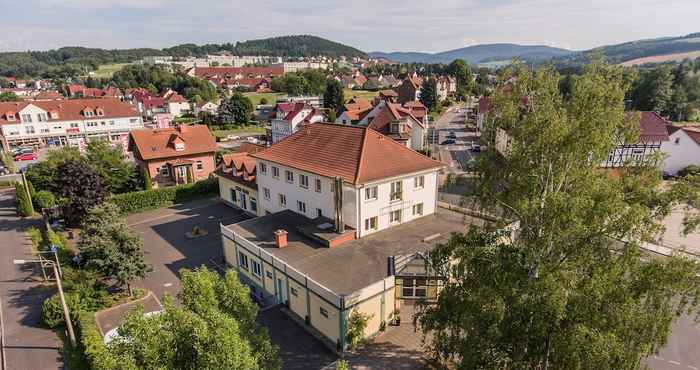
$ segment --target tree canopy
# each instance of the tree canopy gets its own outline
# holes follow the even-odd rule
[[[218,109],[218,121],[220,125],[233,124],[241,125],[249,123],[252,114],[254,110],[254,108],[250,99],[240,93],[233,93],[233,95],[228,99],[221,102]]]
[[[695,311],[700,297],[696,262],[683,258],[654,259],[643,256],[638,244],[653,238],[660,229],[659,222],[679,201],[673,193],[662,190],[652,161],[621,169],[614,174],[598,167],[621,137],[634,138],[636,121],[626,118],[624,111],[625,88],[621,69],[594,63],[580,76],[572,79],[569,99],[563,99],[559,89],[561,77],[548,67],[534,71],[521,66],[504,74],[509,89],[497,88],[484,134],[491,143],[495,129],[507,130],[512,139],[512,146],[505,156],[489,148],[479,164],[478,194],[482,205],[497,209],[510,224],[458,234],[429,254],[430,267],[445,280],[436,303],[423,306],[417,317],[420,328],[431,333],[430,351],[438,358],[455,361],[462,369],[638,369],[641,360],[663,346],[679,314]]]
[[[420,95],[420,101],[429,111],[433,111],[435,109],[439,106],[439,102],[437,88],[437,82],[435,78],[429,78],[423,83]]]
[[[90,209],[102,203],[107,195],[104,187],[102,178],[85,163],[79,160],[71,159],[59,165],[56,169],[55,186],[54,185],[55,194],[62,198],[63,212],[67,224],[73,226],[79,226],[88,213]]]
[[[345,102],[344,91],[342,86],[340,82],[336,80],[329,80],[327,83],[326,89],[324,93],[324,107],[334,112],[338,112]]]

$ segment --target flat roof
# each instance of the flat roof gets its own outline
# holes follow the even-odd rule
[[[304,235],[298,229],[311,225],[316,222],[289,210],[225,226],[236,234],[246,239],[305,275],[339,295],[348,295],[383,279],[387,274],[387,258],[391,256],[410,255],[431,250],[437,243],[446,241],[453,232],[467,232],[469,225],[483,226],[487,221],[440,208],[437,213],[358,239],[344,243],[334,248],[328,248]],[[279,250],[275,244],[274,230],[285,229],[288,233],[288,246]]]

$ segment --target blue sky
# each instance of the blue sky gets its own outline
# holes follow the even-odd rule
[[[296,0],[292,1],[264,0],[0,0],[0,13],[6,15],[0,25],[0,51],[49,49],[70,45],[111,48],[144,47],[160,48],[182,43],[219,43],[290,34],[312,34],[349,44],[365,51],[442,51],[477,44],[500,42],[547,45],[573,49],[582,49],[645,38],[681,35],[700,31],[700,0],[349,0]]]

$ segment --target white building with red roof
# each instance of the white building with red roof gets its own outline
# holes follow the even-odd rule
[[[664,160],[663,173],[676,176],[680,171],[691,165],[700,165],[700,128],[692,127],[681,127],[668,124],[667,129],[669,136],[669,140],[662,143],[661,150],[664,154]]]
[[[271,139],[273,144],[278,142],[296,132],[303,124],[311,124],[323,121],[324,117],[323,113],[319,110],[304,102],[286,102],[277,104],[275,116],[271,121]]]
[[[631,112],[627,114],[627,119],[634,120],[639,118],[639,139],[633,143],[619,143],[618,146],[611,151],[607,159],[601,166],[605,168],[613,168],[622,167],[628,164],[641,161],[644,162],[651,158],[661,150],[662,144],[669,141],[669,136],[667,127],[671,123],[655,112],[645,111],[640,112]]]
[[[132,106],[117,99],[104,98],[102,99],[92,99],[46,100],[0,103],[0,138],[4,148],[25,145],[74,145],[78,146],[84,144],[87,139],[97,138],[106,139],[115,143],[126,143],[130,131],[144,126],[139,114]]]

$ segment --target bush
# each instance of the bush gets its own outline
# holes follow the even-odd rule
[[[681,177],[694,176],[700,174],[700,166],[695,165],[691,165],[687,167],[678,172],[678,176]]]
[[[94,312],[109,306],[114,302],[117,298],[110,295],[105,284],[100,281],[97,274],[91,271],[75,269],[63,267],[63,282],[66,301],[71,315],[71,320],[76,321],[80,312]],[[59,295],[57,294],[43,301],[42,312],[42,320],[49,328],[55,328],[65,324],[64,316]]]
[[[336,366],[335,369],[338,370],[350,370],[350,367],[347,361],[345,360],[339,360],[336,362]]]
[[[28,217],[33,215],[33,211],[27,191],[23,184],[19,183],[15,183],[16,196],[17,202],[17,211],[20,216],[24,217]]]
[[[56,205],[56,201],[55,196],[50,192],[45,190],[41,190],[34,194],[33,199],[34,206],[36,210],[40,210],[53,207]]]
[[[146,210],[169,206],[175,204],[208,197],[218,194],[218,181],[215,177],[193,183],[174,187],[168,187],[121,194],[111,197],[110,201],[116,204],[124,215],[140,212]]]
[[[346,334],[348,344],[351,349],[355,349],[364,341],[365,337],[365,330],[369,322],[373,315],[363,313],[358,310],[354,310],[350,315],[348,319],[347,336]]]
[[[90,368],[95,370],[112,369],[118,368],[116,359],[112,356],[104,342],[102,337],[98,329],[95,319],[95,314],[91,312],[83,312],[78,315],[76,329],[80,348],[84,354]]]
[[[42,320],[46,326],[53,329],[65,325],[65,321],[64,314],[59,294],[57,293],[49,298],[45,299],[42,305]],[[68,306],[72,321],[75,322],[78,314],[82,311],[81,307],[80,296],[76,293],[66,293],[65,296],[67,306]]]

